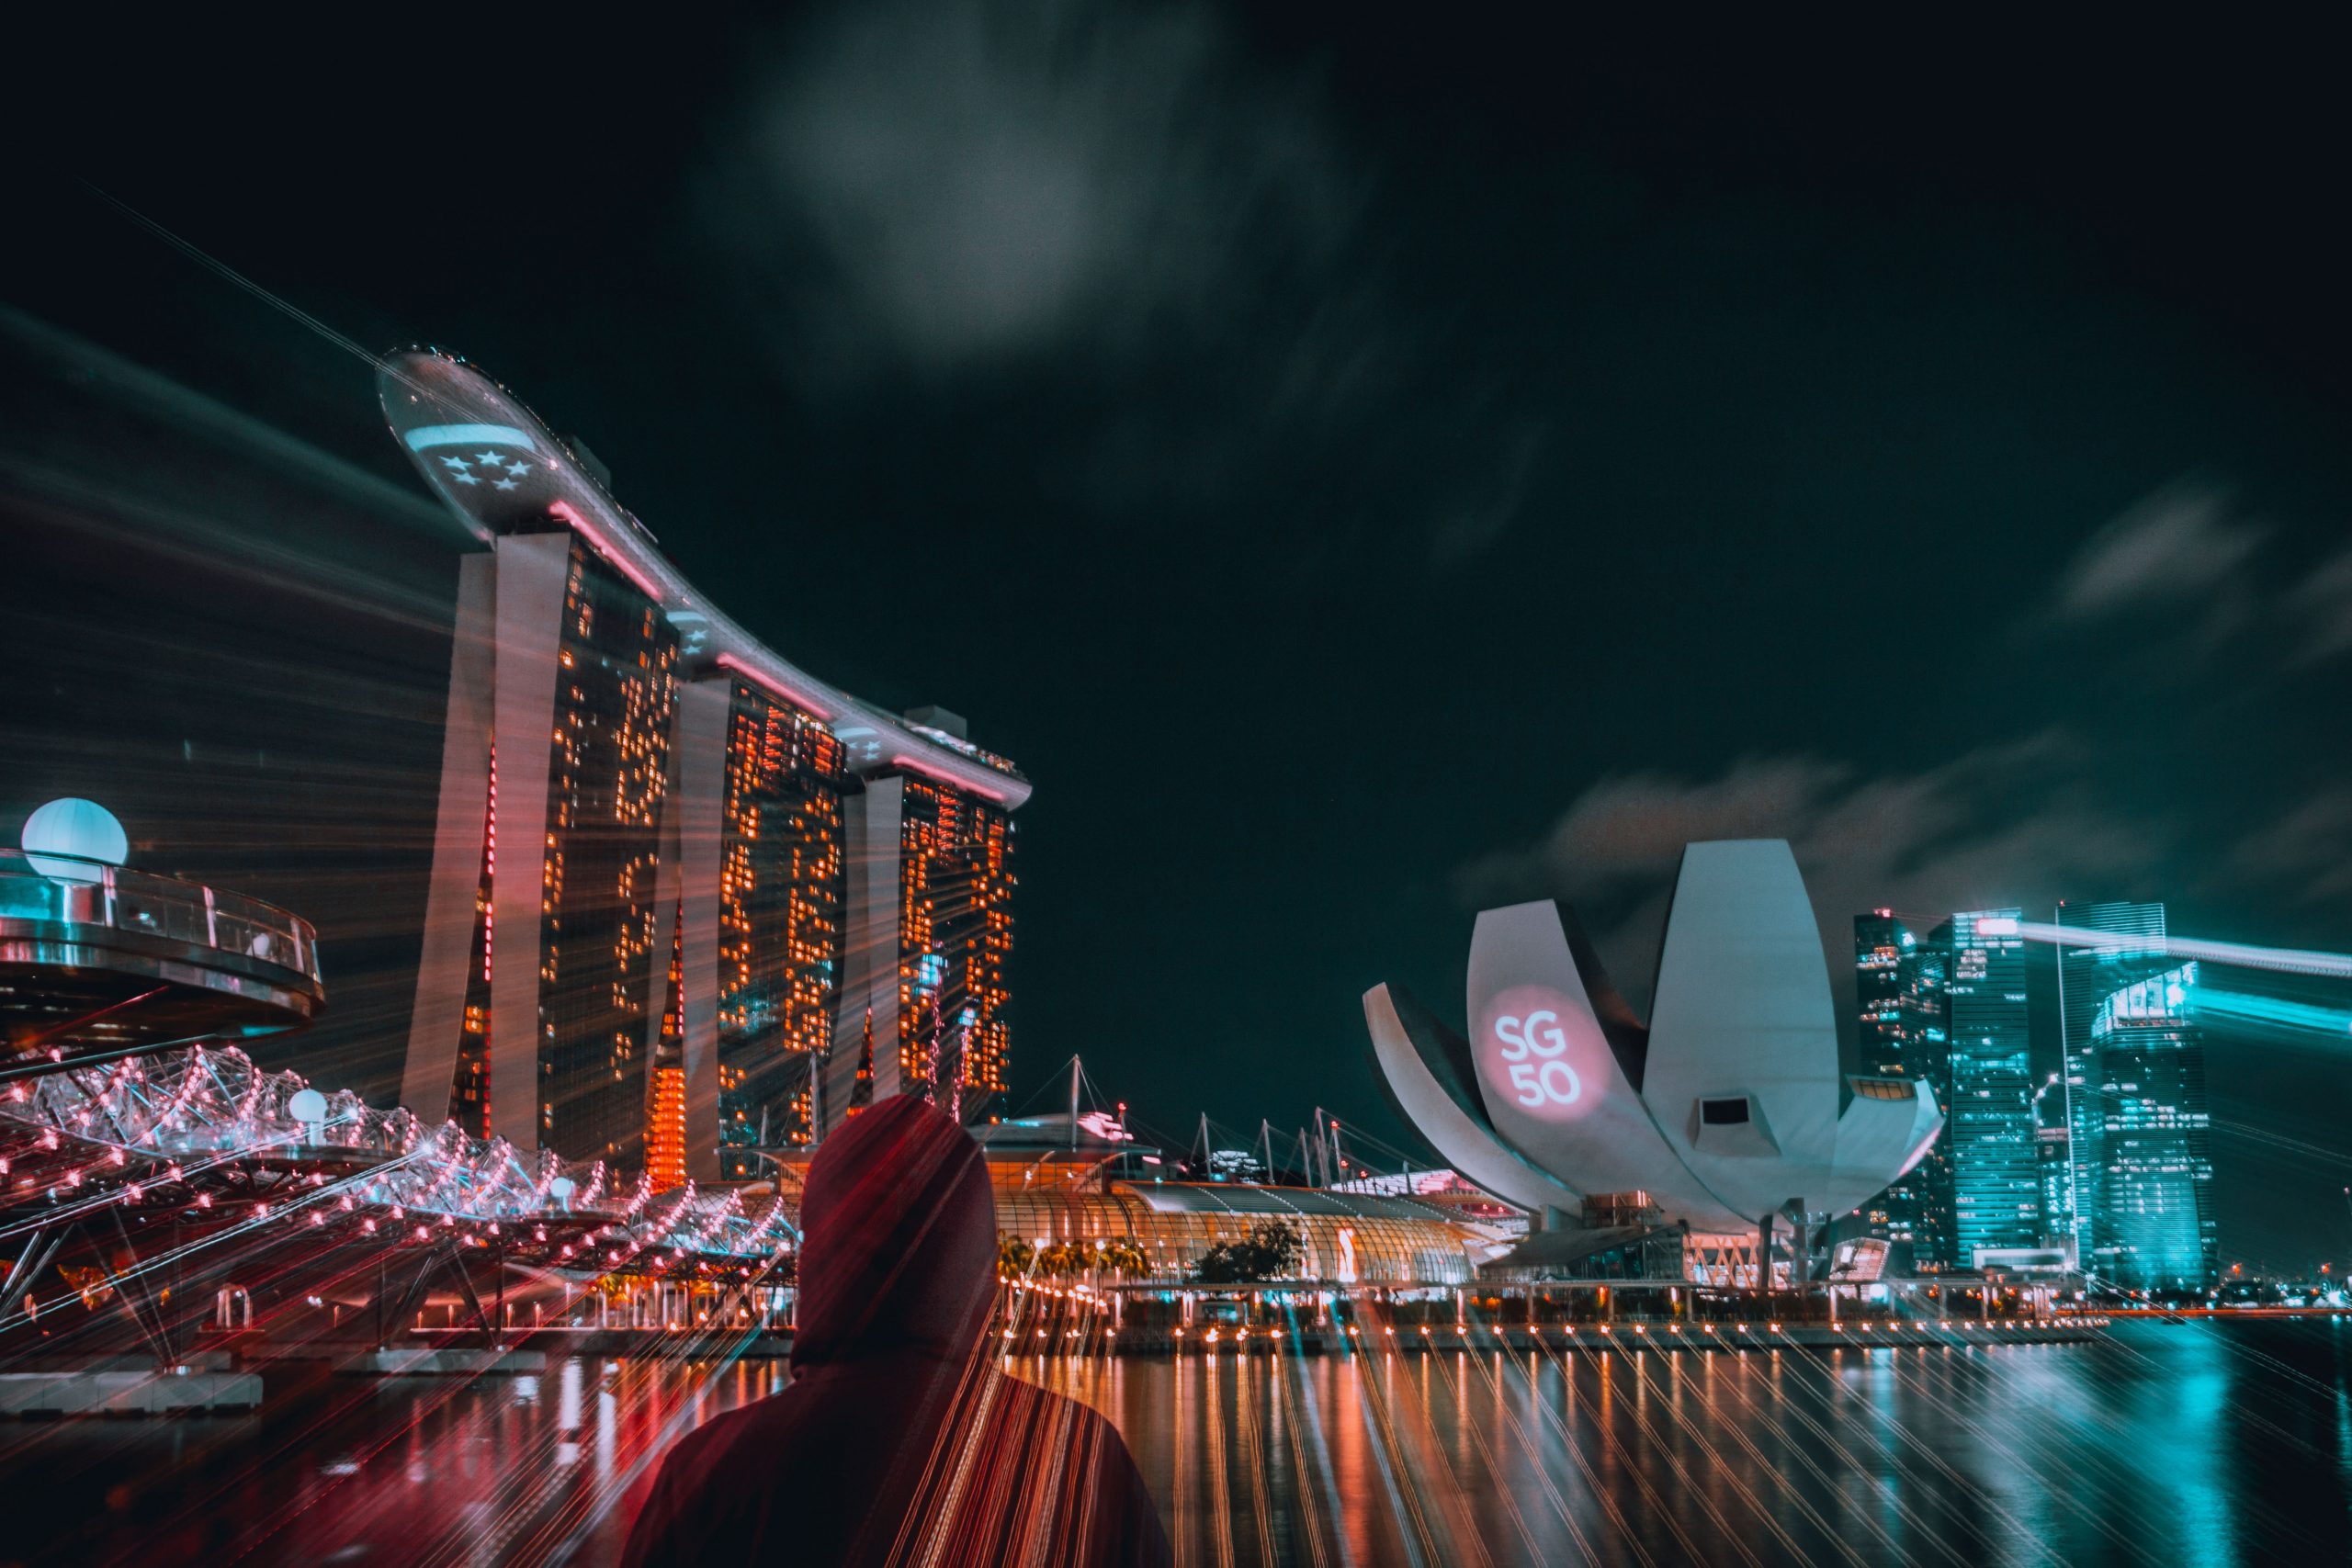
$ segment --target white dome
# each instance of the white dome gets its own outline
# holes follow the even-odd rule
[[[97,803],[79,797],[62,797],[40,806],[26,819],[19,842],[34,870],[54,881],[97,882],[101,874],[92,862],[119,866],[124,863],[129,849],[125,829],[112,814]]]

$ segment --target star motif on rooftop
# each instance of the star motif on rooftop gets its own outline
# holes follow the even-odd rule
[[[476,461],[485,465],[496,466],[499,461],[499,454],[494,451],[485,451],[476,455]]]
[[[469,467],[469,460],[462,457],[445,457],[440,459],[447,467],[458,470],[464,470]]]
[[[477,485],[480,481],[479,478],[469,471],[459,470],[449,476],[456,482],[467,485]]]
[[[503,478],[495,481],[493,488],[504,491],[511,491],[517,489],[517,481],[510,478]]]

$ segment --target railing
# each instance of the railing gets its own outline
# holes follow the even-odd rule
[[[278,965],[321,980],[313,931],[309,923],[273,904],[185,881],[66,854],[0,850],[0,919],[25,919],[92,926],[161,937]]]

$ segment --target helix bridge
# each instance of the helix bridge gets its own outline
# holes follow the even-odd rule
[[[790,1197],[775,1187],[655,1190],[651,1178],[426,1122],[407,1109],[373,1107],[347,1089],[324,1093],[298,1071],[264,1069],[240,1043],[303,1028],[324,1000],[311,928],[282,909],[193,884],[70,857],[24,855],[0,862],[0,1017],[12,1049],[0,1058],[0,1368],[30,1353],[102,1358],[126,1347],[171,1365],[233,1329],[316,1335],[321,1315],[358,1342],[389,1346],[420,1325],[430,1303],[450,1303],[450,1322],[494,1346],[585,1299],[656,1296],[673,1317],[686,1303],[744,1316],[751,1289],[789,1284],[797,1236]]]
[[[501,1246],[512,1260],[601,1272],[734,1278],[765,1269],[792,1246],[786,1208],[774,1197],[750,1206],[740,1192],[654,1191],[648,1177],[616,1182],[604,1162],[570,1163],[545,1150],[528,1158],[503,1140],[475,1138],[450,1122],[430,1129],[406,1109],[376,1110],[347,1089],[322,1096],[295,1071],[263,1072],[239,1047],[194,1046],[156,1058],[129,1057],[102,1067],[57,1069],[11,1085],[0,1100],[1,1237],[54,1233],[121,1207],[209,1216],[213,1226],[304,1226],[319,1244],[369,1237],[385,1246],[447,1241],[465,1247]]]

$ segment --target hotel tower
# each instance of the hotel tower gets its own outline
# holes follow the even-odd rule
[[[1011,762],[969,742],[960,717],[937,708],[894,716],[809,676],[753,638],[675,570],[638,519],[613,501],[600,466],[470,365],[435,350],[390,355],[379,389],[391,432],[429,486],[463,517],[483,547],[462,558],[425,933],[402,1077],[402,1102],[429,1122],[447,1116],[516,1146],[651,1168],[657,1187],[757,1175],[760,1150],[818,1139],[875,1097],[925,1087],[969,1118],[1003,1089],[1010,1045],[1007,968],[1012,940],[1013,815],[1031,787]]]

